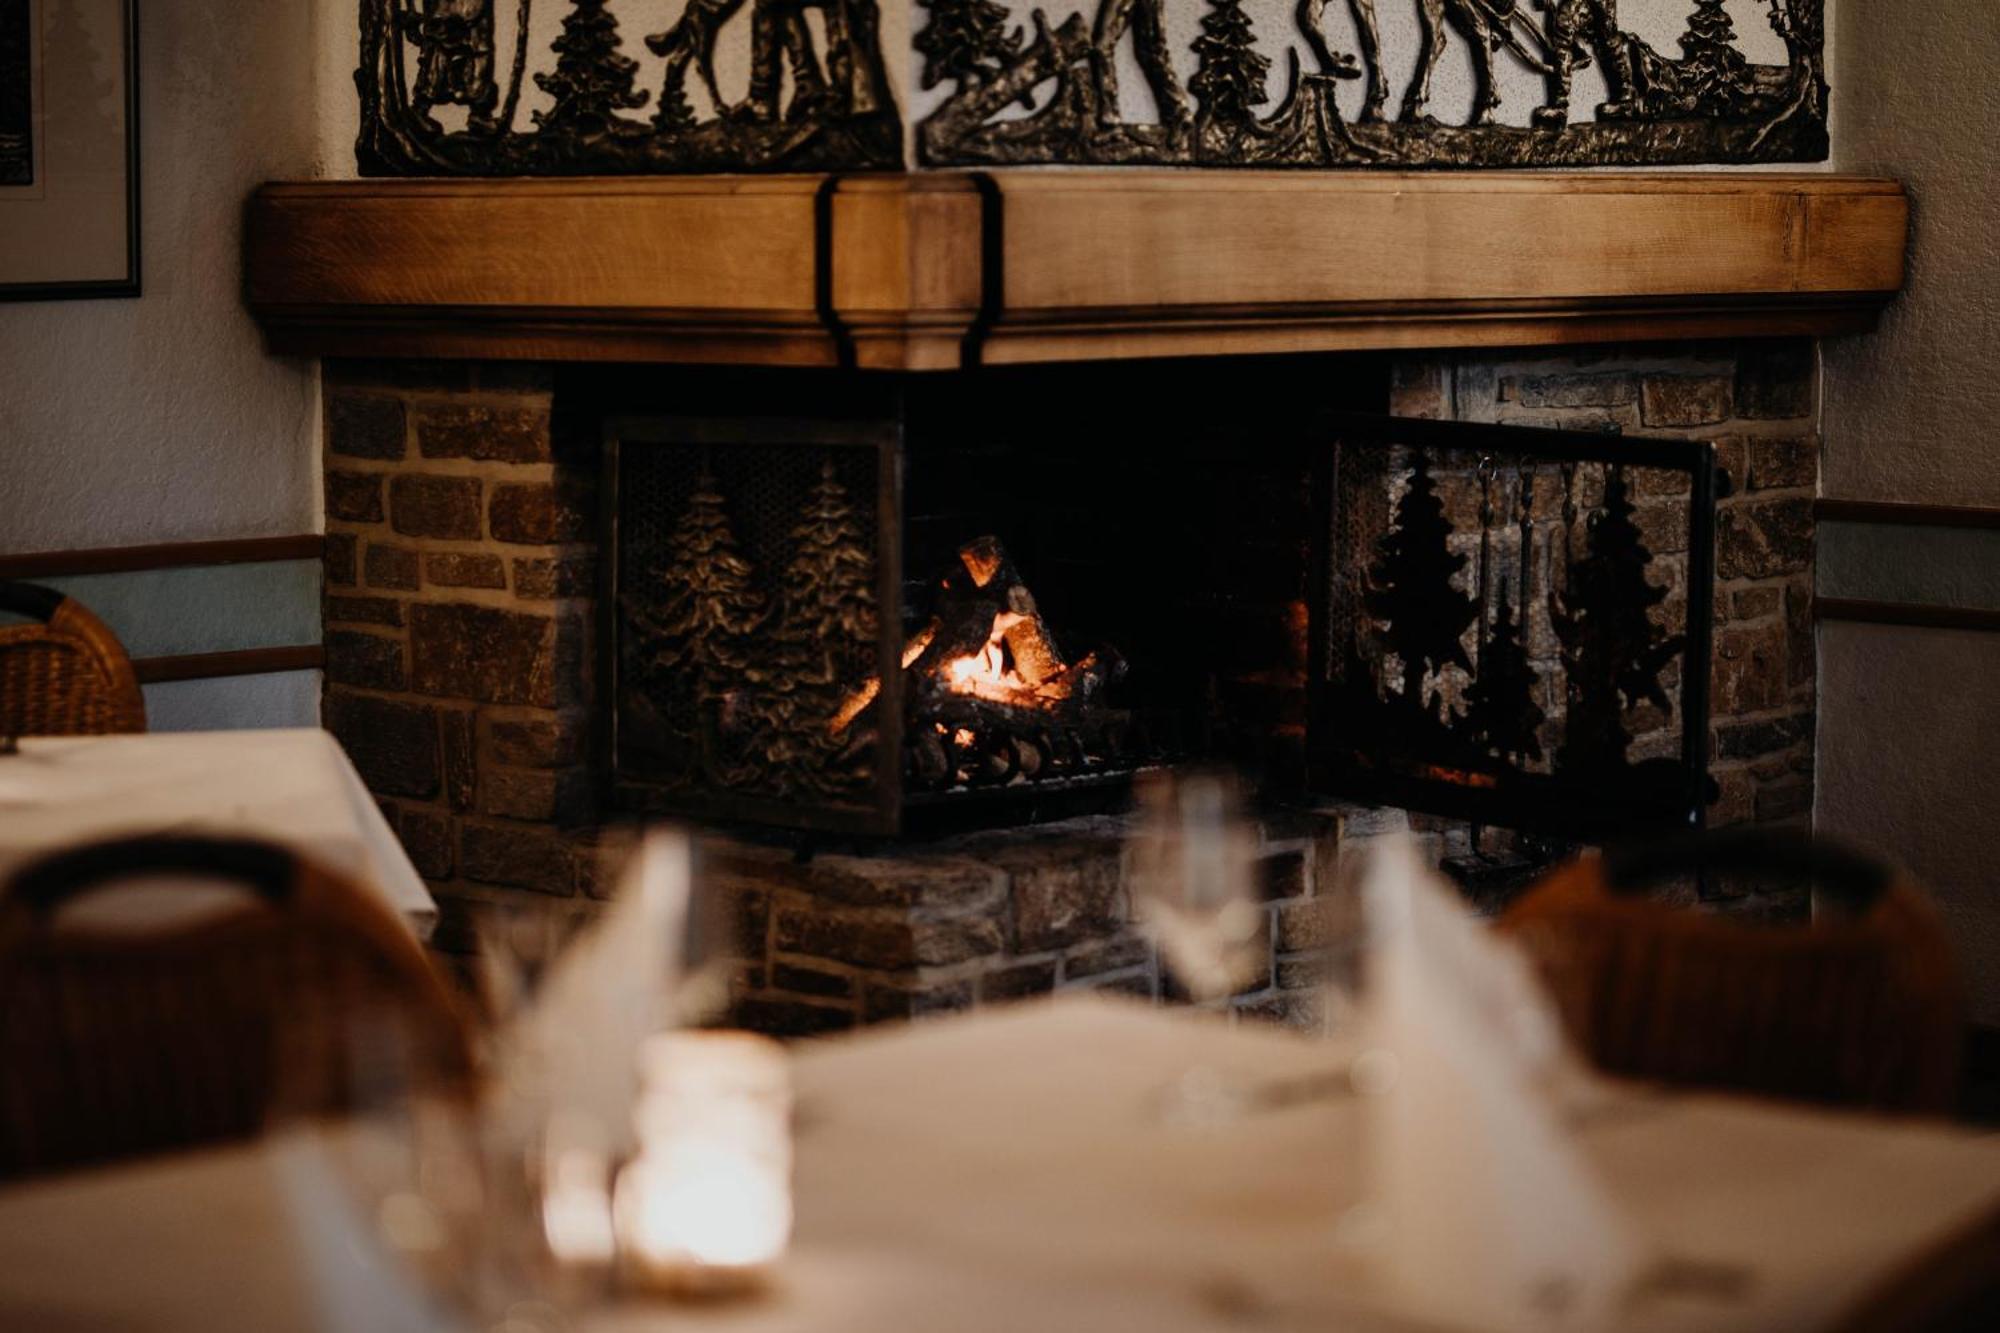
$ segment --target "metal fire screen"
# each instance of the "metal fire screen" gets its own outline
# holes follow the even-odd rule
[[[1337,419],[1315,469],[1316,544],[1309,742],[1315,786],[1339,794],[1552,835],[1587,838],[1700,826],[1710,797],[1707,758],[1715,483],[1712,447],[1703,443],[1445,422],[1350,417]]]

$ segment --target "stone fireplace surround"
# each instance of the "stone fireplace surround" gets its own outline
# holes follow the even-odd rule
[[[326,723],[345,744],[445,910],[437,947],[465,951],[479,911],[531,902],[565,915],[586,914],[605,891],[591,741],[597,593],[596,434],[603,375],[533,363],[328,360],[325,365]],[[1397,414],[1712,439],[1731,482],[1719,511],[1713,730],[1716,823],[1803,818],[1811,806],[1813,687],[1811,502],[1818,474],[1814,346],[1803,340],[1746,340],[1528,356],[1495,351],[1402,356],[1372,366]],[[709,845],[710,879],[736,927],[738,1021],[797,1034],[1081,985],[1166,996],[1173,986],[1135,929],[1119,866],[1119,822],[1100,818],[871,852],[843,848],[802,863],[787,850],[740,839]],[[1263,847],[1269,966],[1226,1009],[1303,1022],[1312,1017],[1318,895],[1330,884],[1343,842],[1395,824],[1396,815],[1307,802],[1265,818]],[[1287,663],[1244,659],[1232,666],[1235,717],[1281,747],[1294,692]],[[1468,851],[1468,829],[1417,819],[1438,856]],[[1302,363],[1308,387],[1353,374],[1353,357]],[[1759,912],[1797,910],[1797,902],[1741,904]]]
[[[1718,823],[1802,818],[1812,805],[1812,501],[1818,473],[1814,338],[1865,333],[1902,284],[1909,204],[1896,182],[1824,175],[1158,172],[1119,170],[613,181],[323,182],[264,186],[246,217],[246,297],[274,352],[325,357],[326,721],[347,746],[445,908],[439,947],[466,950],[478,912],[523,904],[583,917],[605,892],[589,730],[597,688],[596,405],[571,367],[677,365],[699,380],[730,364],[933,376],[991,367],[1159,358],[1361,353],[1394,413],[1710,439],[1730,479],[1719,511],[1711,752]],[[709,847],[736,929],[738,1017],[781,1031],[810,1031],[1064,986],[1109,985],[1156,995],[1170,987],[1136,931],[1115,855],[1117,825],[1090,823],[804,863],[742,841]],[[1299,801],[1263,815],[1270,968],[1231,1009],[1309,1018],[1310,926],[1342,847],[1385,817]],[[1303,681],[1281,649],[1217,662],[1216,693],[1249,741],[1281,756]],[[1439,856],[1470,851],[1471,830],[1412,819]],[[1314,396],[1357,364],[1335,357],[1285,391]],[[1748,912],[1798,911],[1783,898],[1738,904]],[[1668,497],[1653,497],[1661,532],[1676,526]],[[664,375],[643,409],[666,414]]]

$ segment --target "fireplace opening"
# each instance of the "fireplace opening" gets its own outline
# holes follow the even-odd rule
[[[603,411],[606,559],[600,710],[606,783],[615,805],[725,822],[876,837],[1055,819],[1123,805],[1135,775],[1157,765],[1223,763],[1244,771],[1265,791],[1299,791],[1305,783],[1313,425],[1329,409],[1380,410],[1387,377],[1374,357],[1286,357],[1217,362],[997,369],[922,377],[791,374],[728,376],[742,391],[725,401],[712,384],[590,386]],[[742,402],[782,403],[787,416],[742,416]],[[677,416],[645,416],[644,406],[672,400]]]

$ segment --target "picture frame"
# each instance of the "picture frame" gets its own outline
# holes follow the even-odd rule
[[[0,302],[132,298],[141,295],[141,205],[137,0],[0,0]]]

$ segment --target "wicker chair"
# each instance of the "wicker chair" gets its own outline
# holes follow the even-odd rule
[[[418,944],[388,910],[357,888],[270,844],[219,839],[146,837],[64,851],[21,870],[0,895],[0,1180],[199,1144],[254,1137],[276,1116],[333,1114],[417,1085],[454,1094],[470,1092],[470,1037],[459,1010]],[[148,926],[88,919],[92,891],[118,884],[125,908],[189,902],[189,877],[243,886],[249,895],[208,892],[207,911]]]
[[[1525,895],[1503,916],[1499,927],[1525,945],[1551,988],[1573,1040],[1601,1068],[1615,1075],[1888,1111],[1950,1113],[1964,1052],[1962,1003],[1951,949],[1927,899],[1884,867],[1823,844],[1766,832],[1691,839],[1676,847],[1572,862]],[[1758,924],[1646,898],[1651,884],[1696,870],[1744,875],[1781,874],[1812,880],[1819,906],[1811,925]]]
[[[113,734],[146,731],[145,705],[129,656],[113,632],[85,607],[55,590],[28,583],[0,580],[0,611],[28,617],[37,623],[0,625],[0,736]]]

